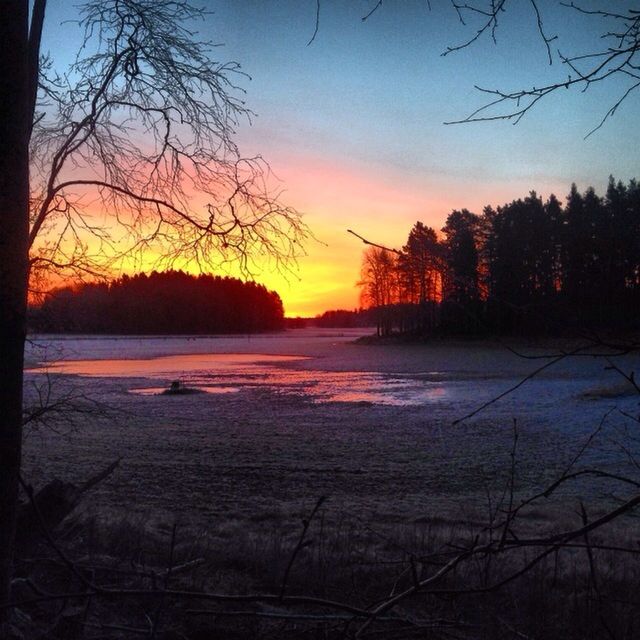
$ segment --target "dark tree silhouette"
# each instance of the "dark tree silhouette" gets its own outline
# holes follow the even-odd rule
[[[573,306],[580,306],[584,304],[584,298],[588,290],[590,267],[594,251],[591,223],[585,218],[583,198],[574,182],[567,198],[567,204],[565,210],[565,225],[562,246],[562,269],[563,291],[569,304]]]
[[[0,22],[0,100],[0,120],[0,604],[8,601],[15,529],[21,451],[23,350],[26,328],[25,324],[28,259],[29,156],[28,151],[29,132],[32,115],[31,89],[37,70],[29,53],[28,3],[20,0],[8,0],[2,4],[3,16]],[[6,613],[0,611],[0,637],[6,634]],[[37,39],[32,29],[32,50],[38,48]]]
[[[47,0],[8,0],[2,4],[0,70],[0,388],[0,605],[8,600],[21,452],[23,355],[28,278],[36,285],[52,271],[69,275],[103,272],[147,249],[165,266],[187,261],[205,267],[227,262],[237,263],[246,275],[254,272],[257,257],[286,269],[298,254],[308,231],[296,211],[282,204],[271,189],[268,165],[259,157],[243,159],[232,138],[238,122],[251,116],[235,83],[240,71],[237,64],[215,62],[211,44],[198,41],[191,22],[205,18],[206,12],[179,0],[92,0],[80,7],[80,22],[86,38],[75,64],[65,73],[58,74],[49,60],[40,61],[40,42]],[[87,214],[86,204],[102,203],[106,221],[103,225]],[[0,636],[4,635],[5,609],[0,607]]]
[[[590,323],[603,324],[612,312],[619,317],[634,316],[638,293],[638,272],[640,220],[638,204],[638,186],[634,180],[627,186],[610,178],[605,198],[600,198],[590,188],[582,198],[572,188],[567,207],[567,296]]]
[[[638,186],[633,180],[627,185],[610,177],[603,204],[604,208],[604,219],[599,230],[599,236],[605,261],[604,272],[605,285],[608,296],[604,302],[610,305],[624,304],[627,289],[636,289],[638,280],[638,246],[640,230],[640,218],[637,213]],[[637,206],[634,210],[633,200]]]
[[[244,282],[235,278],[206,275],[194,276],[178,271],[160,273],[140,274],[131,277],[125,276],[110,283],[91,283],[75,288],[64,288],[53,291],[40,306],[32,310],[31,326],[35,331],[57,333],[133,334],[198,334],[254,332],[283,329],[284,315],[282,302],[277,293],[253,282]]]
[[[313,325],[324,328],[349,328],[377,326],[375,310],[354,309],[356,310],[335,309],[326,311],[317,316],[313,320]]]
[[[361,288],[361,299],[363,304],[375,309],[377,333],[380,336],[385,336],[391,333],[393,326],[393,315],[391,311],[392,305],[397,302],[398,289],[397,268],[397,258],[392,252],[376,247],[370,247],[364,252],[361,267],[360,280],[358,284]]]
[[[380,269],[396,269],[397,295],[388,302],[370,297],[363,300],[373,306],[386,305],[395,309],[378,309],[377,313],[391,320],[396,330],[427,335],[435,332],[454,333],[476,333],[484,331],[495,333],[557,333],[577,327],[596,329],[632,329],[638,326],[637,309],[640,301],[640,190],[634,179],[626,185],[611,178],[605,198],[600,198],[591,187],[581,194],[573,184],[565,208],[553,194],[545,202],[532,191],[527,197],[496,208],[486,206],[481,217],[464,210],[451,212],[442,231],[445,237],[440,241],[434,231],[421,223],[415,224],[402,251],[386,250],[397,254],[397,262],[381,265]],[[391,279],[391,275],[379,273],[377,277]]]
[[[442,295],[444,268],[443,270],[442,248],[438,240],[435,230],[418,221],[411,230],[400,257],[400,269],[404,292],[402,301],[415,305],[417,313],[414,323],[415,329],[421,332],[431,331],[438,324],[437,304]]]
[[[493,221],[492,233],[489,238],[491,257],[490,265],[492,286],[491,299],[494,309],[500,309],[496,321],[502,331],[512,330],[521,325],[523,310],[534,308],[540,312],[552,299],[556,291],[555,277],[558,227],[559,223],[557,202],[554,198],[545,205],[534,191],[527,198],[515,201],[498,209]]]
[[[466,333],[477,330],[476,325],[479,311],[478,304],[480,299],[479,280],[479,261],[477,241],[479,217],[464,208],[460,211],[454,210],[448,217],[442,231],[445,235],[444,246],[444,255],[447,266],[443,298],[443,323]]]

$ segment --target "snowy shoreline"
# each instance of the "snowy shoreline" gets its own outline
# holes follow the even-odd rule
[[[105,416],[85,416],[71,427],[61,423],[56,430],[29,430],[25,444],[25,473],[37,486],[54,477],[79,482],[107,462],[122,456],[120,468],[95,494],[90,509],[150,521],[180,520],[199,530],[218,526],[223,521],[258,527],[260,522],[281,523],[323,495],[332,496],[327,505],[334,514],[349,513],[370,522],[407,523],[432,515],[451,518],[484,510],[488,492],[502,492],[517,419],[519,492],[542,486],[562,470],[608,412],[603,432],[586,455],[586,463],[622,471],[628,460],[615,442],[629,425],[615,407],[636,415],[639,405],[637,396],[609,394],[621,380],[596,359],[572,359],[558,364],[469,420],[453,427],[453,422],[518,382],[540,363],[522,359],[509,352],[476,344],[372,347],[354,344],[354,333],[306,330],[277,335],[186,339],[143,338],[103,339],[47,339],[49,350],[75,362],[139,359],[152,369],[106,376],[32,372],[27,375],[26,400],[34,399],[34,385],[49,381],[55,394],[73,391],[114,409]],[[133,394],[131,389],[166,386],[178,377],[188,383],[233,388],[233,393],[201,394],[194,398]],[[595,488],[585,480],[566,488],[566,498],[595,497]],[[619,358],[621,366],[637,369],[638,357]],[[201,368],[184,365],[207,353]],[[305,356],[276,362],[264,356]]]

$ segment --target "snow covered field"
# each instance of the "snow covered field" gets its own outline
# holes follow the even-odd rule
[[[603,359],[587,357],[561,360],[469,420],[453,423],[512,387],[545,362],[518,357],[500,345],[475,342],[420,345],[366,345],[353,342],[364,331],[307,329],[272,335],[205,337],[36,337],[28,350],[27,399],[32,403],[40,387],[56,395],[85,396],[108,408],[106,414],[80,416],[72,426],[59,421],[54,429],[29,429],[25,447],[26,474],[38,485],[54,476],[79,482],[117,457],[123,458],[118,471],[94,493],[91,508],[168,524],[176,521],[234,536],[235,527],[280,522],[311,507],[319,496],[328,495],[327,511],[377,523],[412,522],[435,517],[453,518],[483,511],[489,496],[501,495],[508,472],[515,420],[518,436],[516,455],[518,486],[522,491],[541,486],[563,470],[594,430],[603,425],[584,457],[583,464],[622,472],[632,466],[629,454],[638,452],[633,421],[622,414],[639,415],[640,398],[624,387],[624,381]],[[584,496],[594,501],[607,488],[584,481],[569,486],[566,497]],[[195,395],[165,396],[156,394],[176,379],[209,392]],[[624,371],[640,370],[638,356],[614,359]],[[526,353],[540,355],[546,352],[529,348]]]

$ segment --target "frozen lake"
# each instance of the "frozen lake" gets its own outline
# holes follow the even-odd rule
[[[77,404],[98,403],[96,410],[76,416],[70,425],[63,413],[53,429],[29,429],[25,447],[27,473],[39,483],[53,476],[79,481],[115,458],[123,458],[118,472],[96,492],[94,507],[209,528],[223,518],[230,533],[235,522],[279,520],[312,504],[321,495],[331,496],[326,509],[380,522],[410,521],[434,515],[452,517],[481,508],[488,494],[502,491],[516,422],[518,433],[517,466],[520,489],[541,486],[564,468],[595,429],[603,427],[584,457],[584,464],[622,471],[632,464],[628,456],[637,450],[632,421],[623,414],[639,415],[639,399],[603,358],[568,358],[552,365],[469,420],[455,422],[516,385],[548,360],[520,358],[502,346],[476,342],[417,345],[366,345],[353,342],[364,331],[306,329],[271,335],[206,337],[37,337],[28,347],[27,398],[32,401],[45,390],[53,397],[68,396]],[[209,393],[181,396],[160,395],[175,379]],[[567,496],[596,497],[599,488],[584,482],[568,487]],[[638,356],[614,359],[624,371],[638,370]],[[527,355],[545,355],[543,350],[527,348]]]

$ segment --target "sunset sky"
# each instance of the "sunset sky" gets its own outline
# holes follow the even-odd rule
[[[640,102],[633,94],[601,130],[583,139],[627,88],[623,80],[591,88],[585,95],[576,90],[561,90],[540,104],[516,126],[503,122],[447,126],[442,123],[464,117],[484,102],[473,86],[514,90],[566,79],[567,71],[556,62],[550,67],[529,1],[514,2],[497,31],[498,46],[486,38],[469,48],[442,58],[445,47],[461,43],[475,32],[473,24],[462,26],[449,2],[431,0],[432,11],[423,0],[384,3],[366,22],[361,20],[377,2],[373,0],[322,0],[318,33],[310,45],[316,21],[316,0],[206,0],[213,13],[201,27],[201,36],[223,45],[215,51],[220,61],[237,60],[251,79],[239,78],[248,106],[256,115],[251,125],[241,126],[237,138],[244,155],[263,154],[280,180],[286,202],[301,211],[319,242],[310,242],[295,274],[285,278],[268,271],[256,278],[282,295],[287,315],[313,315],[329,308],[355,308],[358,304],[357,283],[362,245],[345,231],[348,227],[378,242],[400,247],[417,219],[440,230],[450,209],[464,207],[479,213],[486,204],[498,205],[536,190],[545,197],[553,192],[564,199],[572,181],[603,193],[609,173],[625,181],[638,175],[640,144],[637,124]],[[542,2],[546,33],[560,37],[551,45],[565,53],[587,53],[599,44],[602,23],[546,0]],[[75,24],[60,24],[74,17],[71,2],[50,0],[44,49],[62,70],[76,52],[81,33]]]

